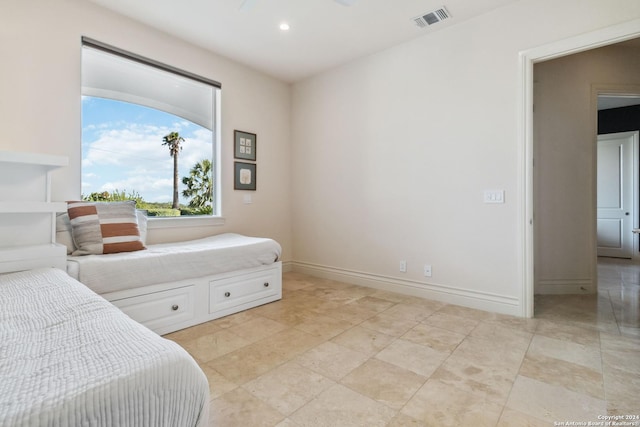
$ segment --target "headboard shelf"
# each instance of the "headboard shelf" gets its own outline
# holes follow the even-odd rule
[[[14,202],[12,201],[7,202],[3,201],[0,201],[0,213],[53,213],[66,211],[67,207],[66,202],[49,202],[27,201]]]
[[[0,151],[0,163],[14,163],[46,166],[51,168],[55,168],[67,166],[69,162],[68,157],[44,154],[39,153],[4,151]]]
[[[56,213],[66,211],[66,203],[51,201],[52,170],[69,165],[68,157],[36,153],[0,151],[0,273],[43,267],[66,268],[66,246],[55,244]]]

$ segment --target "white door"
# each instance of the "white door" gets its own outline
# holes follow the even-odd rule
[[[635,146],[637,139],[637,132],[626,132],[598,136],[597,155],[597,256],[625,258],[632,258],[633,252],[633,227],[636,214],[634,208],[634,168]]]

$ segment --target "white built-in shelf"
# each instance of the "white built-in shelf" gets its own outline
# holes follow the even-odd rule
[[[15,244],[14,239],[3,239],[0,232],[0,273],[44,267],[66,268],[66,246],[55,243],[56,213],[66,211],[66,202],[51,202],[51,173],[53,169],[67,166],[69,162],[68,157],[35,153],[0,151],[0,214],[16,217],[25,214],[33,214],[46,215],[48,219],[47,236],[41,235],[45,230],[34,226],[35,232],[28,226],[24,227],[32,241],[42,241],[42,244]],[[37,185],[23,185],[18,188],[13,188],[12,173],[23,170],[26,175],[33,174],[36,182],[43,182]],[[2,164],[8,165],[2,168]],[[29,168],[26,166],[38,166]]]
[[[66,270],[66,246],[54,243],[51,244],[20,246],[5,248],[0,247],[0,273],[4,273],[46,267],[53,267]]]
[[[7,163],[12,163],[36,165],[47,166],[45,167],[55,168],[67,166],[69,162],[68,157],[36,153],[0,151],[0,162]]]
[[[0,201],[0,213],[54,213],[66,211],[68,205],[64,202],[48,202],[30,201],[8,202]]]

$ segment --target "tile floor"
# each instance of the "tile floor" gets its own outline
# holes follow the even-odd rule
[[[536,298],[536,319],[522,319],[286,272],[283,281],[283,300],[167,335],[188,350],[208,375],[211,393],[210,426],[552,426],[556,422],[592,422],[604,415],[640,415],[640,343],[638,305],[640,268],[604,262],[600,267],[602,289],[597,296]],[[625,303],[635,297],[635,307]]]

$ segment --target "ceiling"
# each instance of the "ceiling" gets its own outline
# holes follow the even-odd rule
[[[294,82],[355,59],[473,18],[518,0],[358,0],[350,8],[332,0],[254,0],[251,9],[241,9],[242,0],[87,0],[160,30],[244,64],[287,82]],[[413,18],[437,9],[446,6],[451,18],[421,29],[413,22]],[[284,22],[290,24],[290,30],[285,33],[278,26]]]

